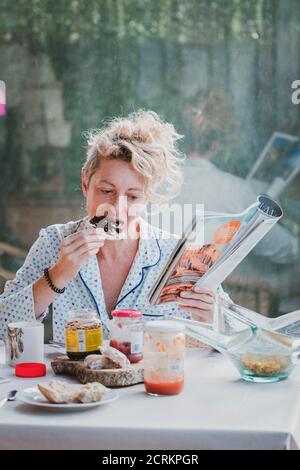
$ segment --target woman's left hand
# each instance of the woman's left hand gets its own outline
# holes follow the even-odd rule
[[[209,323],[213,323],[213,316],[215,301],[215,294],[213,290],[206,288],[199,288],[195,286],[190,290],[181,292],[180,296],[177,297],[177,300],[181,309],[189,313],[191,313],[194,320]]]

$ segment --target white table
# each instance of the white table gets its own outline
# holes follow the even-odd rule
[[[294,371],[289,380],[273,384],[252,384],[240,380],[237,372],[227,359],[217,353],[210,353],[199,350],[188,350],[186,369],[186,385],[183,393],[177,396],[163,397],[151,397],[145,394],[143,384],[119,390],[120,398],[111,404],[80,412],[65,412],[53,410],[42,410],[16,401],[8,403],[0,409],[0,449],[177,449],[296,449],[300,447],[300,367]],[[39,379],[18,379],[14,377],[14,370],[3,365],[4,361],[4,350],[0,347],[0,375],[10,376],[11,382],[0,385],[0,398],[12,389],[20,389],[31,386],[40,381],[54,378],[50,367],[45,378]],[[58,375],[58,378],[71,382],[73,380]]]

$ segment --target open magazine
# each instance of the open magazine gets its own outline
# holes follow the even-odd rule
[[[239,214],[222,214],[210,212],[195,215],[176,245],[163,270],[149,293],[148,300],[153,305],[176,300],[181,291],[188,290],[195,284],[212,288],[218,287],[235,268],[281,217],[283,213],[281,208],[276,201],[265,195],[260,195],[255,203]]]

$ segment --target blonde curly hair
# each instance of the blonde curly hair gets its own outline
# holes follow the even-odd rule
[[[83,167],[89,183],[93,175],[99,167],[102,160],[120,159],[131,163],[134,169],[140,173],[144,180],[146,197],[149,202],[161,204],[166,203],[180,191],[182,184],[182,172],[180,166],[184,159],[177,146],[177,141],[184,136],[177,133],[173,125],[162,121],[154,111],[137,110],[125,118],[120,117],[110,120],[104,128],[88,131],[86,135],[88,144],[86,161]]]

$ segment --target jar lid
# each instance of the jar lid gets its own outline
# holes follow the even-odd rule
[[[87,310],[70,310],[68,313],[67,323],[72,322],[91,322],[96,321],[94,320],[100,321],[99,316],[96,310],[91,310],[85,309]]]
[[[97,311],[93,309],[82,309],[80,310],[70,310],[68,313],[69,317],[80,317],[87,318],[94,317],[94,316],[98,317]]]
[[[143,316],[141,312],[139,310],[131,309],[116,309],[111,312],[112,317],[121,318],[140,318]]]
[[[184,331],[185,327],[185,325],[181,323],[175,321],[163,320],[154,320],[156,321],[151,321],[146,323],[146,329],[149,331],[167,333],[178,333]]]
[[[46,365],[43,363],[21,363],[16,365],[15,370],[15,375],[18,377],[23,377],[28,378],[45,376],[46,374]]]

